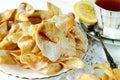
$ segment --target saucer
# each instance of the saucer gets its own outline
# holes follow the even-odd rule
[[[88,26],[89,27],[91,26],[89,26],[81,21],[78,22],[80,23],[82,28],[83,28],[87,35],[96,40],[99,41],[98,36],[94,34],[96,34],[96,31],[94,30],[90,30],[90,28],[88,30]],[[116,39],[110,38],[102,34],[103,33],[102,29],[99,29],[99,31],[101,35],[104,42],[104,43],[109,44],[116,45],[120,45],[120,39]],[[92,26],[91,27],[95,27],[91,29],[95,29],[99,27],[98,26],[97,24]]]

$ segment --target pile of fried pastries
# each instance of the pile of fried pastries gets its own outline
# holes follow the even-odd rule
[[[120,68],[111,69],[111,68],[108,64],[104,62],[105,63],[97,64],[94,66],[94,69],[101,69],[103,74],[102,75],[101,77],[98,77],[92,74],[85,73],[80,76],[78,80],[120,80]]]
[[[35,71],[39,71],[41,73],[49,75],[50,74],[54,74],[60,71],[64,68],[69,69],[80,69],[84,68],[84,64],[82,60],[80,58],[81,55],[86,53],[87,45],[87,37],[79,27],[75,20],[75,17],[73,13],[66,14],[62,14],[61,9],[49,2],[47,2],[48,10],[37,10],[32,7],[32,6],[24,2],[22,2],[18,7],[17,9],[13,9],[4,11],[5,12],[0,13],[0,65],[4,64],[11,65],[19,65],[19,66],[27,69],[31,69]]]

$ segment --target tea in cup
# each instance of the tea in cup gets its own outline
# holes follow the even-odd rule
[[[103,35],[110,38],[115,39],[120,39],[120,0],[94,0],[93,3],[94,1],[93,5],[94,3],[94,8],[98,22],[98,24],[99,28],[103,29]]]

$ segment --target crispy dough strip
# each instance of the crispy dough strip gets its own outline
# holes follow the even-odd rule
[[[54,16],[57,16],[61,15],[61,9],[49,2],[47,2],[47,4],[49,11],[51,11],[52,12]]]

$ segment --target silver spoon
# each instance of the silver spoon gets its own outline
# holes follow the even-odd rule
[[[102,48],[103,48],[107,59],[109,63],[111,68],[114,69],[114,68],[118,68],[118,67],[114,61],[112,57],[106,48],[104,44],[100,34],[98,32],[98,37],[102,46]]]
[[[88,27],[87,29],[87,25],[86,25],[80,21],[83,27],[86,32],[91,32],[91,34],[97,36],[97,37],[99,40],[105,53],[107,59],[109,63],[111,68],[113,69],[118,68],[118,67],[114,61],[112,57],[106,48],[101,37],[101,35],[98,29],[98,27],[94,28],[96,26],[88,26]]]

